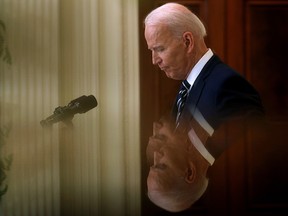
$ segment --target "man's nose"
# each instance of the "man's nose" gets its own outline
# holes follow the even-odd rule
[[[158,151],[154,151],[154,164],[155,166],[158,162],[159,164],[160,159],[163,157],[163,153],[162,153]]]
[[[161,61],[161,59],[157,53],[153,52],[152,53],[152,63],[155,65],[159,64]]]
[[[158,122],[153,122],[153,135],[156,135],[159,131],[160,129],[163,125],[161,122],[157,121]]]

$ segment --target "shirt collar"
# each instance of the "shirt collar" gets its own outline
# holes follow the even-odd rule
[[[187,80],[189,83],[191,87],[190,88],[192,87],[196,79],[205,65],[213,55],[213,53],[211,49],[209,48],[208,50],[196,64],[192,69],[187,78]]]

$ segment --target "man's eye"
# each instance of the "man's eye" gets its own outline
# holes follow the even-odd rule
[[[153,166],[155,167],[155,168],[163,170],[166,169],[167,165],[162,163],[160,163]]]
[[[166,49],[163,47],[156,47],[151,50],[158,53],[161,52],[162,52]]]
[[[166,136],[162,134],[157,134],[153,136],[155,137],[153,138],[155,138],[162,141],[167,141],[167,136]]]
[[[165,49],[162,47],[160,47],[156,49],[156,52],[163,52]]]

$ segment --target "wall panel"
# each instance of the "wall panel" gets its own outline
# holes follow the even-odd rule
[[[268,120],[266,128],[264,128],[265,133],[253,133],[250,137],[248,149],[248,171],[247,176],[248,182],[248,207],[251,209],[257,209],[269,211],[282,212],[287,211],[288,203],[287,195],[288,191],[287,183],[288,179],[286,172],[288,168],[287,163],[287,157],[288,151],[287,146],[288,140],[285,134],[288,127],[287,116],[288,118],[288,77],[287,73],[288,69],[286,62],[288,55],[281,50],[287,50],[288,46],[287,42],[288,30],[286,27],[288,23],[288,1],[272,1],[262,2],[252,1],[247,3],[246,10],[247,25],[246,32],[247,41],[246,46],[246,58],[247,74],[249,78],[260,92],[263,100]]]

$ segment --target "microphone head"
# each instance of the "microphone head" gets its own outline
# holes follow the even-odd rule
[[[66,124],[68,124],[67,122],[71,121],[75,114],[80,113],[84,113],[92,109],[98,105],[96,98],[92,95],[86,96],[84,95],[80,97],[71,101],[67,106],[61,107],[60,106],[55,109],[53,115],[50,116],[44,120],[43,120],[39,123],[44,127],[50,126],[54,123],[61,121],[66,122]]]
[[[84,95],[76,99],[71,101],[68,105],[69,108],[75,113],[84,113],[94,108],[98,105],[96,98],[92,95],[86,96]]]

